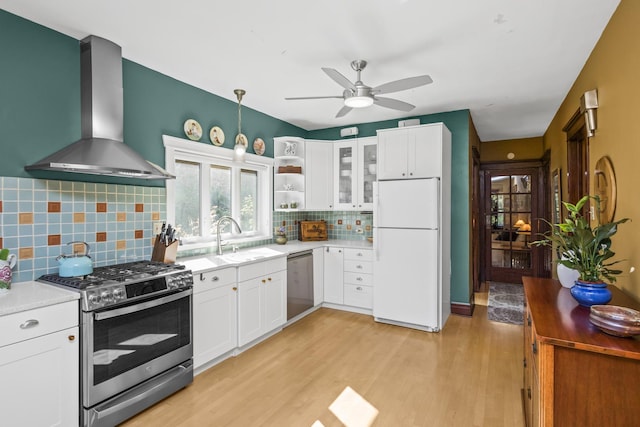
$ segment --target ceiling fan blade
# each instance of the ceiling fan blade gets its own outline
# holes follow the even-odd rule
[[[406,90],[425,85],[432,83],[433,81],[429,75],[422,75],[424,76],[419,76],[402,79],[386,83],[376,87],[372,88],[371,92],[374,94],[383,94],[396,92]]]
[[[283,99],[288,100],[298,100],[317,99],[331,99],[329,98],[343,99],[343,97],[341,96],[312,96],[310,97],[287,97]]]
[[[335,117],[337,118],[345,116],[348,113],[352,110],[352,107],[349,107],[345,105],[339,110]]]
[[[352,90],[356,89],[355,85],[344,76],[336,70],[331,68],[322,68],[323,71],[332,79],[337,83],[346,89]]]
[[[374,104],[387,108],[404,111],[407,112],[412,110],[416,107],[414,105],[398,100],[389,98],[379,97],[374,97]]]

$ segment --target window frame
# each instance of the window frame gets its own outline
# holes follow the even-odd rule
[[[209,208],[203,201],[208,198],[202,195],[209,193],[209,165],[217,165],[231,168],[231,210],[233,218],[240,221],[240,180],[241,170],[257,171],[257,212],[256,231],[242,234],[222,233],[221,238],[237,244],[268,239],[272,238],[273,192],[273,159],[248,153],[244,154],[242,162],[236,159],[234,150],[187,140],[180,138],[163,135],[163,142],[165,149],[165,167],[168,172],[175,175],[175,160],[181,160],[198,163],[200,167],[200,214],[201,230],[209,230]],[[175,224],[175,180],[166,180],[166,221],[170,224]],[[216,239],[215,233],[208,236],[201,236],[183,241],[178,250],[182,251],[210,247]]]

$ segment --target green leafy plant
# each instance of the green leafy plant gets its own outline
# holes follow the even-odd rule
[[[544,238],[531,243],[541,246],[555,246],[560,256],[556,262],[579,272],[579,279],[588,282],[601,282],[605,279],[612,283],[616,281],[616,276],[623,272],[611,267],[621,261],[609,261],[615,254],[611,249],[612,242],[611,237],[617,233],[619,224],[627,222],[629,218],[624,218],[614,222],[599,224],[592,228],[589,220],[582,215],[581,210],[589,200],[594,200],[598,212],[600,208],[600,197],[587,195],[581,198],[575,205],[567,202],[562,202],[569,214],[562,223],[554,224],[545,221],[551,227],[550,231],[544,234]]]

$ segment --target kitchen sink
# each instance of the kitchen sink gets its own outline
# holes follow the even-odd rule
[[[227,262],[232,263],[240,263],[258,260],[258,259],[267,258],[280,255],[284,255],[280,252],[272,249],[266,248],[257,248],[233,253],[229,253],[215,257]]]

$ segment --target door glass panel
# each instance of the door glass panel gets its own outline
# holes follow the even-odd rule
[[[491,177],[491,266],[496,268],[515,269],[519,270],[531,268],[531,254],[529,245],[531,240],[531,175],[497,175]]]
[[[339,149],[339,203],[352,203],[353,201],[352,187],[353,173],[353,153],[352,147],[344,147]]]
[[[363,157],[362,161],[363,167],[362,188],[359,190],[362,191],[364,203],[373,203],[373,182],[376,181],[376,175],[377,171],[376,166],[376,145],[367,145],[363,147]]]

